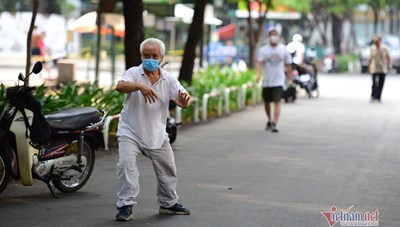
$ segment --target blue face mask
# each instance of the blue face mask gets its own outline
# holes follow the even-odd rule
[[[151,72],[155,71],[159,66],[160,60],[154,59],[143,59],[142,61],[143,63],[143,67],[147,70]]]

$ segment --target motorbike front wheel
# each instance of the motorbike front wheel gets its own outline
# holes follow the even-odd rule
[[[315,90],[314,88],[311,92],[310,90],[309,97],[312,98],[318,98],[319,96],[319,90],[317,87]]]
[[[74,176],[68,177],[68,179],[64,179],[65,176],[61,176],[61,179],[52,180],[55,187],[60,191],[68,193],[76,191],[83,187],[90,177],[95,163],[95,152],[93,146],[88,142],[90,141],[85,140],[83,146],[82,156],[82,160],[86,159],[86,164],[78,174]],[[79,149],[78,141],[74,141],[76,142],[71,143],[67,149],[66,155],[78,155],[78,147]]]
[[[7,186],[10,179],[10,172],[9,163],[7,159],[6,160],[6,155],[4,151],[0,150],[0,193],[4,191],[4,190]]]

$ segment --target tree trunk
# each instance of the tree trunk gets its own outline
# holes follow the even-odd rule
[[[378,9],[374,8],[373,9],[374,20],[373,23],[373,28],[374,34],[377,34],[378,24],[379,19],[378,18]]]
[[[124,42],[125,47],[124,49],[126,70],[134,66],[141,64],[140,45],[144,38],[143,11],[143,4],[142,0],[123,0],[123,11],[125,22],[125,35]]]
[[[327,44],[327,39],[325,31],[326,31],[326,22],[324,21],[320,21],[318,22],[317,23],[316,28],[319,33],[322,40],[322,45],[326,46]],[[321,29],[321,22],[323,27]]]
[[[324,43],[324,45],[328,45],[328,40],[327,36],[328,32],[328,26],[329,20],[328,15],[325,19],[324,17],[323,24],[323,28],[322,32],[323,31],[321,35]]]
[[[354,46],[357,47],[358,47],[357,37],[354,24],[354,20],[353,13],[350,17],[350,20],[349,18],[351,25],[350,32]]]
[[[35,23],[36,17],[38,11],[39,5],[39,0],[32,0],[33,2],[32,16],[30,25],[28,33],[27,42],[27,54],[26,63],[25,76],[27,76],[29,74],[31,66],[31,52],[32,34]]]
[[[315,23],[315,27],[320,35],[320,36],[322,40],[322,45],[326,46],[327,44],[327,30],[328,18],[325,13],[321,13],[322,10],[318,10],[321,8],[317,7],[319,8],[315,7],[317,8],[313,9],[312,14],[314,18],[316,25]]]
[[[395,20],[397,21],[396,26],[395,33],[399,33],[400,31],[400,9],[398,8],[397,7],[396,12],[395,14],[397,19]]]
[[[203,24],[204,18],[204,13],[207,2],[206,0],[196,0],[194,9],[194,13],[191,25],[190,25],[188,37],[185,46],[182,62],[179,75],[179,80],[185,81],[189,84],[191,84],[192,80],[193,73],[194,63],[196,56],[196,47],[199,41],[202,37]]]
[[[264,3],[266,6],[264,13],[262,10],[263,9],[262,5],[260,5],[259,10],[259,16],[257,19],[257,29],[255,32],[254,42],[257,47],[257,45],[258,43],[264,30],[264,23],[266,19],[266,15],[271,7],[272,7],[272,0],[263,0],[265,1],[261,1],[260,4]]]
[[[395,9],[394,7],[390,7],[389,12],[389,32],[390,34],[394,34],[395,28],[394,30],[395,24]]]
[[[248,26],[249,48],[249,68],[254,68],[255,64],[254,58],[255,52],[255,45],[256,47],[255,41],[253,29],[253,21],[251,15],[250,4],[250,0],[247,0],[247,6],[249,15],[248,16],[247,20]]]
[[[380,15],[381,28],[381,32],[379,33],[387,33],[387,30],[385,25],[386,19],[385,13],[386,14],[385,10],[381,9],[383,10],[381,10],[379,15]]]
[[[250,68],[254,69],[256,61],[255,60],[255,54],[258,42],[259,42],[260,38],[263,33],[265,19],[268,11],[272,6],[272,0],[270,0],[258,1],[260,5],[259,8],[258,13],[258,17],[256,21],[257,23],[257,30],[254,30],[253,23],[251,16],[250,4],[250,0],[247,0],[247,4],[248,12],[249,15],[247,19],[248,26],[249,46],[249,68]],[[264,12],[261,10],[263,9],[262,4],[265,4],[266,7]]]
[[[343,19],[338,16],[335,14],[331,14],[332,22],[332,31],[333,43],[334,49],[336,54],[340,54],[342,53],[341,49],[342,33],[342,29]]]

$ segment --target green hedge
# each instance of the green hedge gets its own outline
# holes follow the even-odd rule
[[[114,115],[121,112],[124,95],[112,89],[104,89],[92,84],[86,84],[70,83],[64,85],[59,89],[50,88],[42,84],[34,91],[34,96],[42,103],[43,109],[43,113],[46,114],[62,109],[70,107],[87,106],[93,106],[106,111],[108,115]],[[190,92],[191,96],[199,98],[199,106],[201,106],[202,98],[203,94],[217,90],[222,92],[224,88],[235,86],[239,87],[243,84],[256,81],[256,76],[253,70],[242,72],[236,72],[229,68],[222,68],[211,67],[199,72],[194,75],[192,85],[188,86],[182,81],[183,86]],[[192,105],[181,113],[184,122],[193,122],[194,105]],[[2,83],[0,86],[0,110],[3,110],[6,104],[5,95],[5,87]],[[216,114],[217,110],[217,101],[212,99],[210,101],[209,115],[212,116]],[[230,96],[231,102],[231,109],[237,108],[236,103],[236,95],[232,93]],[[250,98],[251,91],[248,91],[246,97]]]
[[[93,106],[107,111],[108,115],[113,115],[119,113],[122,108],[122,104],[124,95],[114,90],[107,90],[91,84],[69,83],[61,86],[61,89],[55,89],[47,87],[43,84],[37,87],[33,95],[41,102],[44,114],[46,114],[69,107],[89,106]],[[0,92],[0,108],[2,111],[7,103],[5,97],[5,91],[6,87],[1,83]]]
[[[338,68],[339,72],[347,72],[348,70],[348,63],[351,62],[358,60],[358,56],[354,54],[342,54],[337,57],[338,64]]]

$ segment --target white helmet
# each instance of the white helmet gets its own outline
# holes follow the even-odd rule
[[[299,34],[294,34],[292,38],[292,41],[295,42],[302,42],[303,40],[302,36]]]

